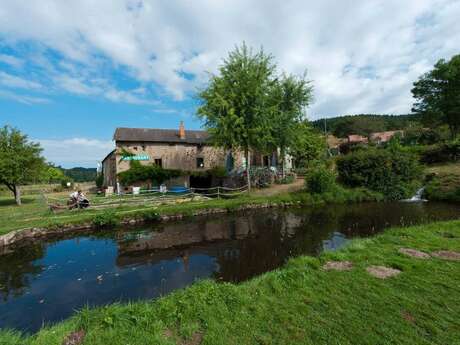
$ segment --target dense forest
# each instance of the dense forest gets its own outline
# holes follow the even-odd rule
[[[324,132],[324,130],[338,137],[345,137],[351,134],[358,134],[366,136],[373,132],[378,132],[391,130],[406,129],[409,127],[416,125],[420,125],[421,117],[422,116],[409,114],[407,115],[388,115],[366,114],[361,114],[357,115],[349,115],[337,117],[316,120],[312,122],[313,127]]]
[[[95,168],[90,168],[77,167],[68,169],[61,168],[65,175],[73,180],[73,181],[78,182],[88,182],[95,181],[97,173],[97,169]]]

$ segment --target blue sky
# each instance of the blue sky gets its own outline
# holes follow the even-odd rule
[[[195,117],[196,101],[194,97],[197,89],[205,85],[210,73],[215,73],[222,60],[235,45],[245,41],[253,47],[263,46],[266,51],[273,54],[280,70],[301,75],[306,69],[314,84],[315,101],[307,112],[310,119],[326,116],[360,113],[408,113],[412,104],[410,89],[413,81],[441,58],[448,58],[459,53],[460,31],[460,0],[370,0],[316,1],[290,0],[282,2],[271,0],[230,0],[223,4],[212,0],[181,1],[137,0],[86,0],[65,2],[57,0],[0,0],[0,125],[8,124],[17,127],[42,144],[46,158],[50,161],[65,166],[95,166],[113,146],[111,139],[114,130],[117,126],[176,128],[182,119],[190,130],[200,128],[199,120]]]

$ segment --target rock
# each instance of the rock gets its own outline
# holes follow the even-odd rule
[[[430,258],[430,255],[424,252],[409,248],[401,248],[400,247],[399,252],[408,256],[409,256],[422,259],[426,259]]]
[[[349,261],[327,261],[323,266],[322,268],[325,270],[330,270],[347,271],[352,269],[353,267],[353,263]]]
[[[432,253],[432,256],[439,258],[448,260],[453,261],[460,261],[460,252],[441,250],[443,251],[437,251]]]
[[[73,332],[68,335],[64,340],[62,344],[63,345],[81,345],[84,340],[85,336],[85,332],[84,330],[80,330],[80,331]]]
[[[369,266],[366,270],[369,274],[377,278],[382,279],[386,279],[395,276],[399,275],[401,272],[400,270],[383,266]]]

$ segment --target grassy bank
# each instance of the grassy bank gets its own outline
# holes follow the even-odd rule
[[[240,197],[229,199],[218,199],[188,202],[154,207],[141,205],[133,206],[121,206],[108,210],[92,209],[82,210],[64,211],[54,214],[48,210],[44,201],[39,197],[32,196],[24,198],[23,205],[19,207],[15,205],[12,199],[0,199],[0,235],[14,230],[34,227],[53,228],[76,224],[96,222],[112,219],[119,221],[124,219],[141,218],[151,220],[160,215],[171,215],[180,214],[186,216],[191,215],[201,210],[210,209],[225,209],[229,210],[236,209],[244,205],[298,203],[309,205],[327,202],[349,202],[379,200],[382,198],[380,194],[361,189],[347,190],[339,188],[336,192],[319,195],[312,195],[305,192],[286,193],[272,196],[254,195],[244,195]]]
[[[293,259],[284,267],[239,285],[203,281],[156,301],[110,306],[82,311],[69,320],[41,331],[31,338],[4,331],[0,336],[0,343],[7,345],[58,345],[73,331],[84,330],[86,334],[84,345],[127,344],[324,344],[460,344],[460,262],[436,258],[422,259],[410,257],[398,252],[399,247],[415,248],[430,253],[437,250],[460,251],[460,220],[415,227],[390,230],[371,239],[354,240],[343,250],[327,253],[318,258],[302,257]],[[370,265],[383,265],[403,271],[397,276],[383,280],[370,276],[365,270]],[[327,260],[349,260],[354,265],[351,271],[327,271],[321,268]]]
[[[430,200],[447,201],[460,202],[460,163],[452,163],[441,165],[433,166],[427,169],[428,172],[434,175],[431,181],[426,185],[425,196]]]

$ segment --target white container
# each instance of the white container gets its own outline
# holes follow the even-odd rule
[[[134,187],[132,188],[133,194],[134,195],[139,195],[140,193],[140,187]]]

